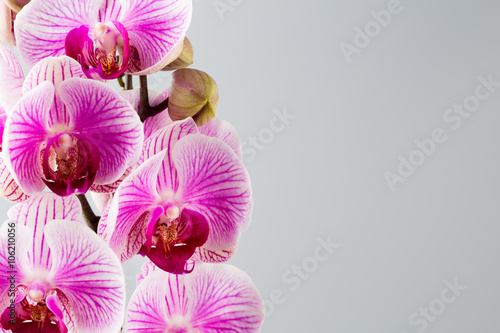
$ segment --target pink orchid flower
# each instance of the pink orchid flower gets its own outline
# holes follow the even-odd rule
[[[3,137],[3,143],[7,166],[17,182],[25,193],[30,195],[40,192],[47,186],[55,193],[62,196],[78,193],[85,193],[92,184],[109,184],[120,178],[126,169],[137,161],[143,142],[143,131],[140,119],[129,103],[104,84],[99,82],[82,78],[84,75],[79,64],[71,58],[64,56],[57,58],[47,58],[36,65],[27,76],[23,84],[23,97],[14,107],[8,117]]]
[[[138,254],[146,256],[162,269],[169,272],[179,274],[191,271],[193,267],[187,263],[196,251],[196,259],[209,262],[226,262],[233,254],[240,235],[250,221],[252,202],[250,179],[238,153],[233,150],[232,146],[239,147],[239,139],[232,127],[224,122],[213,124],[218,129],[212,129],[213,138],[201,133],[191,117],[183,121],[176,122],[154,133],[146,142],[142,158],[143,163],[121,183],[110,206],[108,214],[102,217],[99,228],[99,234],[110,243],[111,248],[125,261]],[[224,141],[216,137],[224,137]]]
[[[191,21],[192,11],[192,0],[103,0],[72,1],[64,0],[33,0],[19,14],[15,22],[15,31],[21,55],[26,64],[32,66],[45,57],[67,55],[78,61],[87,75],[92,78],[113,79],[125,73],[144,75],[158,71],[177,58],[181,54],[184,37]]]
[[[0,269],[4,277],[0,281],[0,307],[1,311],[0,324],[3,329],[14,333],[31,332],[75,332],[110,333],[119,331],[123,323],[125,306],[125,282],[120,262],[109,246],[85,225],[77,220],[81,213],[79,201],[73,196],[63,198],[50,193],[43,193],[13,207],[9,212],[9,220],[4,223],[0,232]],[[12,241],[8,239],[9,232],[17,237],[14,261],[10,254]]]
[[[127,332],[192,332],[215,333],[255,333],[260,331],[264,318],[264,305],[261,297],[248,275],[235,267],[223,264],[202,264],[191,274],[182,276],[172,274],[159,270],[152,270],[142,281],[132,296],[127,311],[126,326]]]

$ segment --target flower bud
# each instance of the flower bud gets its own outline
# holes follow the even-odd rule
[[[13,13],[9,7],[2,1],[0,0],[0,41],[7,44],[16,45],[13,30]]]
[[[171,71],[181,69],[188,67],[193,64],[193,59],[194,51],[192,45],[188,39],[186,36],[184,39],[182,52],[180,56],[164,68],[163,67],[162,71]]]
[[[219,94],[217,84],[207,73],[193,69],[181,69],[173,72],[173,80],[168,105],[168,111],[172,120],[182,120],[192,116],[198,126],[202,126],[212,119],[215,115],[219,99]]]
[[[24,6],[30,2],[30,0],[0,0],[0,40],[1,42],[15,46],[16,44],[13,28],[13,23],[15,19],[16,15]]]

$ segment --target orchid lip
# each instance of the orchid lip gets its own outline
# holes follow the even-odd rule
[[[13,308],[11,305],[1,313],[1,327],[12,331],[13,333],[30,331],[37,332],[69,332],[66,326],[63,322],[62,311],[53,300],[54,297],[57,297],[58,291],[54,290],[46,291],[44,287],[36,283],[29,288],[29,292],[25,294],[22,285],[15,289],[18,293]]]
[[[209,229],[207,220],[200,214],[196,212],[184,209],[180,213],[178,207],[174,205],[168,205],[164,208],[158,205],[150,215],[150,221],[147,227],[146,238],[146,242],[138,254],[146,256],[152,261],[161,269],[174,274],[187,274],[192,272],[194,268],[194,262],[191,258],[197,247],[203,246],[208,238]],[[172,216],[178,215],[174,220],[168,217],[169,209]]]
[[[116,79],[125,73],[128,69],[129,53],[129,39],[127,30],[119,21],[111,21],[114,28],[102,23],[97,23],[94,28],[96,38],[93,42],[89,37],[89,26],[83,25],[70,31],[66,37],[65,44],[66,54],[81,63],[82,69],[89,78],[100,78],[105,80]],[[120,56],[116,55],[119,51]]]
[[[42,166],[44,175],[43,181],[53,192],[61,196],[65,196],[77,193],[85,193],[92,184],[99,166],[99,148],[89,140],[78,134],[73,134],[61,133],[49,139],[43,154],[43,162]]]

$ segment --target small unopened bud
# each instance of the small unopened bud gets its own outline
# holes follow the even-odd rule
[[[161,70],[166,71],[171,71],[181,69],[188,67],[193,64],[193,59],[194,51],[192,45],[188,39],[186,36],[184,39],[182,52],[180,56],[164,68]]]
[[[31,1],[29,0],[0,0],[0,41],[14,46],[16,45],[16,42],[13,29],[13,21],[15,20],[16,14],[20,12],[23,7]]]
[[[215,115],[219,99],[219,92],[216,82],[207,73],[193,69],[182,69],[174,72],[172,85],[168,105],[168,111],[172,120],[182,120],[192,116],[198,126],[202,126],[212,119]]]
[[[12,45],[16,45],[14,34],[12,29],[13,23],[13,14],[10,8],[4,3],[0,0],[0,41]]]

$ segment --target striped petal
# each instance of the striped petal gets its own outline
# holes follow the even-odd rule
[[[194,134],[185,137],[176,144],[172,155],[179,177],[179,193],[185,209],[190,209],[198,212],[205,216],[210,226],[210,234],[204,248],[213,251],[232,251],[235,247],[241,232],[246,228],[250,220],[252,207],[252,196],[249,175],[238,157],[230,147],[219,139],[210,137],[200,134]]]
[[[95,193],[104,194],[110,194],[116,192],[117,189],[124,179],[130,175],[130,174],[134,169],[134,167],[129,167],[119,179],[113,183],[101,185],[93,184],[92,185],[89,189],[91,191]]]
[[[239,158],[241,161],[242,157],[242,147],[240,139],[238,134],[235,128],[231,124],[226,121],[219,118],[214,118],[206,124],[198,128],[200,133],[208,136],[217,138],[223,141],[230,146]]]
[[[264,307],[262,299],[248,275],[235,267],[227,265],[204,264],[197,266],[193,273],[186,275],[174,275],[158,270],[151,272],[141,283],[133,294],[128,308],[126,327],[128,332],[142,332],[147,331],[152,333],[177,332],[230,333],[230,332],[247,333],[259,332],[264,318]]]
[[[73,77],[82,78],[86,78],[86,76],[83,72],[79,63],[65,55],[60,57],[55,57],[47,58],[37,63],[27,75],[22,88],[24,94],[26,94],[41,83],[47,81],[51,82],[54,85],[55,89],[54,103],[50,112],[49,125],[51,126],[55,124],[70,124],[70,117],[66,107],[58,95],[58,86],[65,80]]]
[[[28,227],[33,230],[32,253],[30,264],[33,269],[39,268],[47,270],[51,267],[50,251],[45,241],[44,230],[45,226],[51,221],[59,219],[82,222],[78,220],[82,213],[81,206],[78,200],[75,196],[61,197],[49,192],[44,192],[22,203],[18,204],[11,208],[8,212],[9,219],[16,221],[19,224]]]
[[[30,92],[17,103],[7,121],[3,136],[3,148],[7,156],[5,160],[8,170],[13,174],[14,178],[21,188],[27,195],[31,195],[41,191],[45,188],[45,184],[42,179],[42,172],[40,160],[40,152],[49,130],[48,121],[48,115],[54,100],[54,86],[48,82],[44,82]]]
[[[131,54],[137,53],[138,59],[131,58],[132,66],[134,74],[142,75],[151,74],[160,70],[179,56],[182,50],[183,40],[191,21],[192,11],[192,0],[122,0],[122,14],[120,21],[127,29],[132,46],[137,52],[131,52]]]
[[[109,205],[112,199],[113,195],[112,193],[104,193],[90,192],[91,197],[99,212],[101,214],[104,212]]]
[[[24,79],[24,74],[20,65],[16,57],[12,51],[1,44],[0,45],[0,104],[8,113],[22,96],[22,87]],[[0,4],[1,7],[4,4]]]
[[[95,179],[95,184],[109,184],[114,182],[122,176],[127,168],[137,161],[143,144],[143,127],[137,114],[126,101],[110,88],[104,84],[96,81],[76,78],[71,78],[61,83],[58,90],[60,99],[66,104],[71,115],[73,125],[72,130],[90,140],[99,147],[100,164]]]
[[[38,62],[48,57],[55,57],[65,55],[65,38],[70,31],[83,25],[87,25],[94,26],[97,20],[101,2],[97,0],[81,1],[53,0],[32,0],[17,16],[15,22],[15,32],[19,50],[25,64],[32,68]]]
[[[178,177],[171,155],[177,142],[188,135],[198,133],[198,128],[192,118],[188,118],[182,121],[175,122],[165,128],[155,132],[149,139],[145,141],[141,161],[143,161],[159,153],[164,150],[166,150],[166,156],[164,160],[158,176],[158,191],[160,192],[169,190],[176,191],[178,187]]]
[[[199,261],[207,263],[224,263],[230,260],[237,250],[233,249],[229,249],[214,251],[215,250],[210,250],[204,247],[200,247],[202,248],[197,248],[193,257],[194,261]]]
[[[119,17],[121,12],[121,4],[120,0],[105,0],[101,2],[101,7],[99,11],[99,22],[110,22],[114,20],[118,20]]]
[[[137,254],[146,240],[145,235],[146,227],[149,220],[150,212],[159,200],[158,192],[156,190],[156,178],[166,153],[161,153],[149,159],[144,163],[128,177],[122,183],[118,189],[112,202],[110,208],[106,221],[107,226],[112,234],[110,241],[110,246],[121,259],[125,261]]]
[[[2,156],[0,156],[0,194],[6,199],[12,202],[22,202],[28,199],[30,197],[25,194],[17,183],[14,179],[11,173],[9,172]]]
[[[45,227],[46,240],[51,250],[53,263],[50,275],[54,286],[61,291],[67,298],[75,315],[74,319],[78,332],[87,333],[99,333],[118,332],[122,325],[124,316],[125,296],[125,283],[122,269],[119,260],[106,243],[86,226],[75,222],[58,220],[50,223]]]

